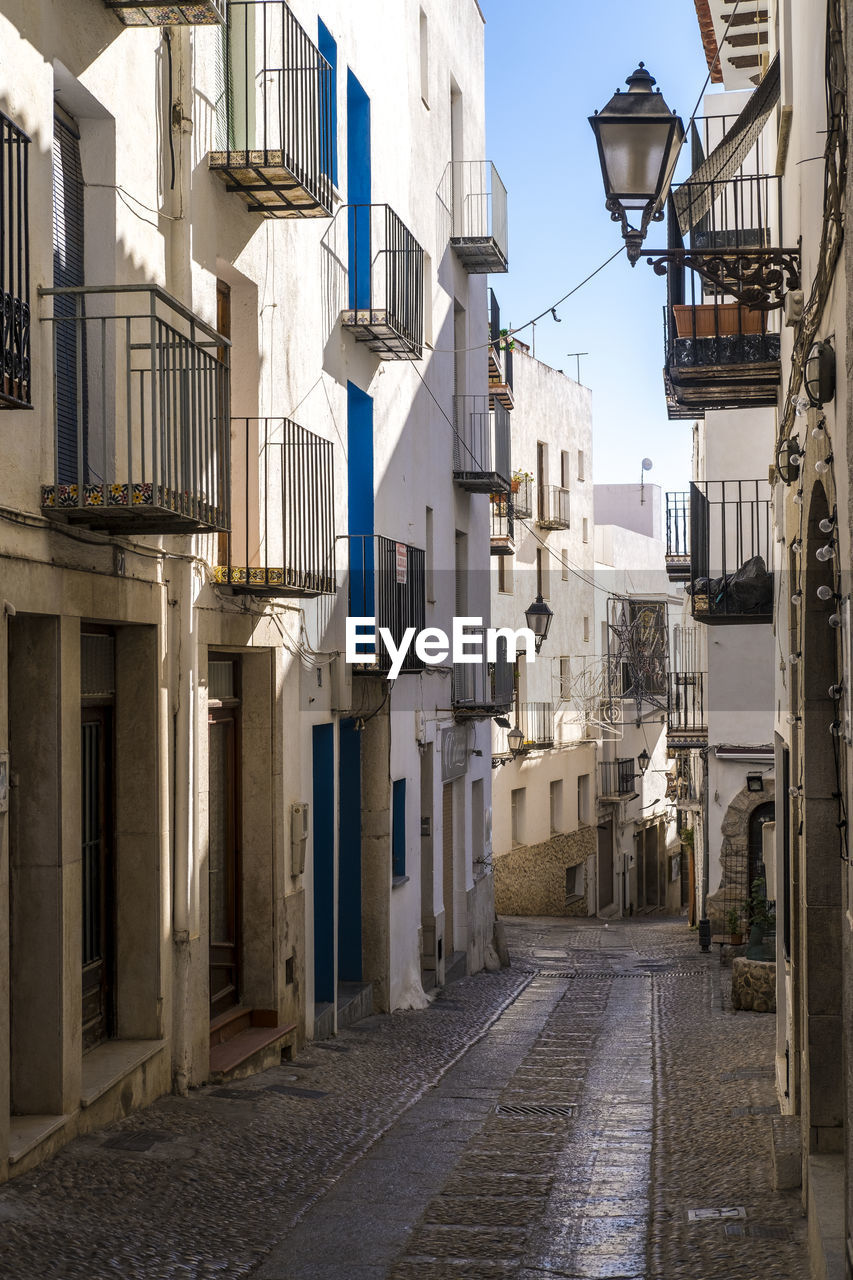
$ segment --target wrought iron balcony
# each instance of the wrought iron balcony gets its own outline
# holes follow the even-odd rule
[[[445,234],[465,269],[471,274],[504,273],[508,270],[507,193],[494,165],[487,161],[452,161],[447,166],[438,191],[439,211]]]
[[[238,193],[252,211],[266,217],[328,217],[332,211],[333,156],[336,145],[332,68],[307,35],[284,0],[229,0],[227,8],[228,25],[224,40],[224,147],[209,154],[209,168],[223,179],[229,191]]]
[[[533,515],[534,497],[534,482],[532,476],[524,474],[518,474],[511,479],[511,498],[513,510],[516,517],[520,519],[531,519]]]
[[[486,662],[486,628],[471,628],[469,634],[478,638],[483,660],[473,663],[454,663],[452,681],[452,705],[457,718],[478,718],[485,719],[510,711],[514,698],[514,667],[506,659],[506,640],[498,639],[496,662]]]
[[[348,206],[345,219],[339,218],[335,222],[345,222],[347,247],[344,260],[348,262],[348,307],[341,315],[341,325],[383,359],[420,359],[423,352],[424,252],[395,212],[386,204]]]
[[[493,493],[491,497],[490,512],[491,521],[490,548],[491,555],[506,555],[513,554],[515,548],[514,533],[515,524],[513,507],[509,495],[505,493]]]
[[[226,0],[174,0],[170,3],[153,3],[149,0],[105,0],[107,8],[114,12],[125,25],[155,27],[185,25],[209,25],[225,23]]]
[[[668,577],[673,582],[688,581],[690,576],[689,508],[689,492],[666,492],[666,547],[665,560]]]
[[[554,744],[554,710],[552,702],[521,702],[518,707],[518,724],[522,731],[524,738],[523,745],[524,749],[551,748]]]
[[[690,484],[690,580],[685,589],[691,595],[693,618],[706,623],[760,623],[772,621],[773,601],[772,575],[768,570],[772,545],[770,483],[766,480],[710,481]]]
[[[568,529],[570,525],[570,495],[569,490],[559,486],[545,485],[540,485],[538,489],[538,513],[537,522],[541,527],[551,530]]]
[[[30,283],[28,215],[29,192],[28,187],[30,137],[0,111],[0,408],[31,408],[30,305],[29,299]]]
[[[668,777],[667,798],[675,801],[676,808],[680,810],[695,810],[700,806],[702,795],[702,778],[703,770],[701,757],[696,749],[690,749],[689,744],[679,745],[674,752],[674,768]]]
[[[165,534],[204,530],[228,530],[230,519],[229,440],[230,434],[228,341],[161,288],[143,285],[49,289],[40,291],[53,310],[41,318],[52,325],[54,338],[55,431],[54,483],[42,487],[41,503],[44,515],[101,529]]]
[[[703,672],[668,672],[667,736],[669,747],[704,746],[707,741],[708,732],[705,702],[705,676]]]
[[[333,444],[285,418],[233,419],[231,427],[231,467],[234,517],[227,543],[227,562],[213,568],[214,582],[250,593],[272,597],[314,596],[336,592],[333,463]]]
[[[391,665],[391,658],[378,633],[380,627],[387,628],[398,645],[407,628],[414,627],[416,634],[425,628],[426,599],[425,582],[425,554],[423,550],[377,535],[349,535],[349,617],[375,617],[377,632],[375,651],[377,662],[364,664],[364,670],[370,673],[387,671]],[[413,643],[408,650],[402,671],[406,673],[422,671],[425,664],[417,657]],[[364,644],[362,650],[373,652],[369,644]]]
[[[636,767],[634,759],[629,757],[599,762],[600,777],[599,782],[599,799],[606,802],[614,802],[634,798],[637,794],[635,787]]]
[[[513,354],[511,340],[502,335],[500,309],[493,290],[489,289],[489,338],[490,344],[488,350],[489,393],[493,403],[499,402],[510,411],[514,406],[513,381]]]
[[[511,486],[510,419],[508,412],[500,402],[491,407],[489,396],[456,396],[455,401],[456,430],[454,437],[454,480],[463,488],[472,492],[489,493],[508,492]]]
[[[771,228],[781,226],[780,178],[766,176],[742,175],[719,182],[684,183],[675,191],[669,218],[670,251],[657,264],[668,275],[668,298],[665,313],[665,383],[672,417],[690,416],[711,409],[775,406],[781,374],[779,320],[783,286],[798,287],[799,279],[793,253],[775,248]],[[690,247],[685,247],[680,226],[690,226]]]

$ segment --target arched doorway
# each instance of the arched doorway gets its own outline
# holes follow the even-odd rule
[[[764,862],[763,841],[763,829],[766,823],[775,821],[775,805],[772,801],[760,805],[752,811],[749,819],[748,834],[748,864],[747,885],[750,894],[757,879],[765,882],[764,896],[766,897],[766,874]]]
[[[792,758],[795,783],[802,777],[802,838],[800,842],[800,910],[797,954],[799,958],[802,1048],[801,1099],[805,1155],[843,1150],[842,954],[841,937],[843,891],[836,794],[839,789],[831,727],[838,709],[828,690],[838,682],[838,629],[828,623],[837,606],[833,596],[824,601],[816,594],[822,585],[836,591],[832,561],[818,561],[815,551],[829,540],[818,524],[830,514],[824,487],[817,482],[812,490],[804,556],[801,726],[795,724]]]

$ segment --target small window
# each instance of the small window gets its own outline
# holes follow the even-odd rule
[[[550,829],[552,834],[558,833],[563,830],[563,781],[561,779],[550,782]]]
[[[511,835],[513,847],[524,843],[525,811],[525,800],[526,788],[518,788],[511,791]]]
[[[584,642],[588,643],[590,638],[589,616],[584,616],[583,621],[583,636]]]
[[[425,579],[426,601],[431,604],[435,603],[434,544],[434,513],[432,508],[427,506],[425,510]]]
[[[578,815],[578,821],[579,825],[588,825],[590,820],[589,816],[590,778],[590,774],[584,774],[578,776],[577,787]]]
[[[566,890],[566,897],[567,901],[572,901],[583,895],[584,888],[583,863],[570,867],[566,868],[565,874]]]
[[[561,568],[561,575],[562,581],[569,581],[569,570],[568,553],[564,550],[561,554],[562,565]]]
[[[472,860],[475,868],[482,870],[486,860],[485,843],[485,819],[484,796],[484,784],[482,779],[472,780],[471,791],[472,821]]]
[[[511,594],[513,591],[513,557],[506,555],[498,557],[498,592]]]
[[[584,481],[585,477],[584,470],[584,454],[583,450],[578,450],[577,457],[577,477],[578,481]]]
[[[537,548],[536,557],[537,592],[546,601],[549,597],[549,582],[548,559],[547,552]]]
[[[589,540],[588,519],[583,517],[582,524],[582,540],[584,544],[587,544]]]
[[[422,100],[425,106],[429,108],[429,42],[428,19],[422,8],[420,14],[420,87]]]
[[[569,453],[566,451],[561,451],[561,487],[568,489],[570,486],[570,474]]]
[[[392,782],[392,875],[395,880],[406,877],[406,779],[400,779]]]
[[[570,698],[571,674],[571,661],[569,656],[562,656],[559,661],[560,665],[559,671],[560,689],[560,701],[568,701]]]
[[[0,259],[0,298],[5,304],[7,322],[0,326],[0,409],[31,404],[30,358],[30,325],[28,321],[30,272],[29,255],[29,193],[28,186],[30,137],[0,111],[0,167],[3,196],[0,208],[0,243],[3,247]]]

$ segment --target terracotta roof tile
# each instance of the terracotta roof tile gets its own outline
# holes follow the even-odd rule
[[[708,67],[711,72],[711,83],[723,83],[723,77],[720,65],[718,45],[710,9],[709,0],[694,0],[699,26]]]

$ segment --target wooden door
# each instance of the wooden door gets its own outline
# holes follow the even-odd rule
[[[444,783],[443,790],[442,823],[443,827],[443,891],[445,919],[444,924],[444,958],[448,964],[454,951],[454,853],[453,830],[453,782]]]
[[[236,708],[216,708],[209,711],[209,945],[210,1013],[213,1018],[239,1003],[240,993],[239,970],[239,934],[238,753],[237,749],[238,729]]]
[[[113,770],[112,711],[106,707],[85,707],[82,712],[81,756],[82,808],[82,1037],[84,1053],[115,1034],[115,882],[112,825],[113,803]]]

